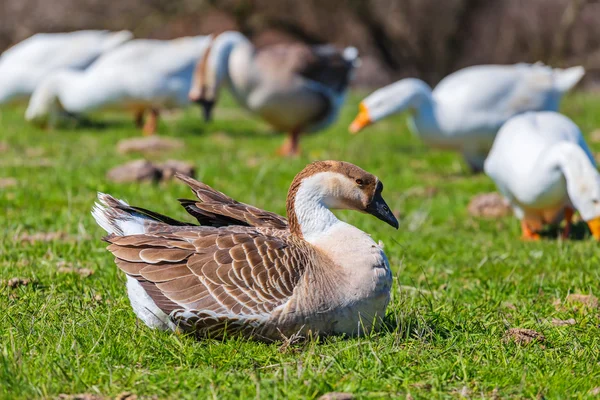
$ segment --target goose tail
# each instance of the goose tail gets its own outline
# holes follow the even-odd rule
[[[115,198],[107,194],[98,192],[98,200],[93,207],[92,211],[92,215],[99,226],[103,228],[109,235],[126,236],[130,235],[143,234],[151,230],[159,230],[161,227],[168,228],[169,224],[162,221],[160,214],[150,212],[146,210],[131,206],[124,201]]]
[[[102,47],[103,52],[109,51],[133,39],[133,33],[127,30],[123,30],[116,32],[111,32],[103,42]]]
[[[569,67],[571,68],[562,69],[554,68],[555,88],[559,91],[564,93],[572,89],[583,77],[585,73],[585,68],[582,66]]]

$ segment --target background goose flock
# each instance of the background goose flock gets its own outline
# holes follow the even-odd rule
[[[364,63],[356,46],[294,42],[258,44],[242,32],[231,30],[167,40],[136,38],[130,31],[87,30],[67,33],[37,33],[0,54],[0,127],[12,139],[0,142],[0,153],[31,140],[10,131],[23,120],[32,135],[65,135],[79,143],[65,154],[78,153],[77,146],[93,148],[67,169],[83,185],[63,185],[61,172],[44,184],[60,192],[60,205],[75,193],[83,196],[97,226],[89,235],[79,220],[92,218],[65,210],[69,219],[78,221],[81,236],[69,251],[72,261],[83,261],[93,254],[97,269],[109,275],[116,296],[126,297],[133,311],[117,329],[133,329],[142,340],[176,340],[181,347],[221,344],[278,346],[283,353],[291,346],[307,352],[307,343],[323,345],[361,339],[371,347],[366,357],[378,358],[377,339],[389,336],[402,347],[402,326],[407,338],[417,334],[438,341],[453,337],[455,330],[412,322],[397,316],[406,306],[398,300],[407,290],[442,298],[446,289],[420,288],[399,283],[411,250],[400,237],[427,244],[426,214],[403,216],[409,195],[388,183],[411,179],[408,170],[423,168],[429,148],[446,158],[458,152],[464,164],[452,163],[453,172],[440,171],[418,202],[423,211],[447,181],[459,179],[463,188],[482,183],[498,188],[499,205],[519,220],[522,246],[544,246],[527,248],[527,264],[535,267],[541,257],[558,257],[572,241],[592,246],[600,239],[600,178],[593,153],[570,107],[562,114],[561,102],[585,77],[583,65],[531,63],[472,65],[448,74],[434,86],[412,75],[372,90],[350,91]],[[256,121],[255,129],[240,128],[234,135],[214,134],[194,157],[198,180],[194,179],[194,167],[182,174],[175,160],[157,166],[146,160],[119,185],[87,177],[96,159],[113,166],[121,156],[102,149],[113,144],[111,115],[127,113],[122,126],[139,128],[146,138],[130,137],[130,148],[145,155],[187,150],[199,134],[178,146],[174,144],[182,121],[201,131],[227,119],[233,103],[245,110],[230,126],[235,130],[240,121]],[[546,340],[538,331],[518,327],[510,316],[503,316],[503,346],[513,342],[523,346]],[[428,260],[449,259],[465,245],[452,240],[452,224],[447,224],[444,243],[422,248]],[[8,205],[6,220],[18,228],[44,226],[64,231],[62,216],[15,220],[16,208]],[[190,188],[195,198],[178,200],[188,216],[182,221],[157,211],[176,204],[183,185],[170,183],[171,177]],[[505,233],[508,242],[518,228],[510,219],[500,219],[490,227],[492,242]],[[20,246],[4,246],[11,268],[43,257],[20,254]],[[394,126],[395,115],[406,112],[408,125],[418,141],[407,150],[400,135],[404,120]],[[348,210],[370,215],[400,231],[376,231],[377,222],[331,211]],[[14,390],[1,393],[7,398],[29,397],[33,393],[13,381]],[[261,144],[274,133],[287,135],[277,151]],[[512,253],[508,250],[490,260],[482,243],[479,269]],[[166,182],[156,186],[157,196],[148,196],[142,179]],[[6,291],[29,284],[29,280],[4,280]],[[27,301],[11,292],[6,300],[16,307]],[[449,204],[462,202],[461,188],[447,197]],[[56,396],[55,389],[42,388],[33,397]],[[255,204],[242,203],[221,192],[221,188]],[[269,194],[263,199],[252,198],[255,186]],[[321,145],[304,147],[318,131]],[[42,312],[32,307],[27,318],[39,320]],[[93,139],[79,139],[76,135],[91,128]],[[537,292],[538,283],[526,281],[521,285]],[[94,312],[110,315],[111,303]],[[334,137],[331,128],[342,126],[345,133]],[[285,210],[285,216],[266,210],[262,206]],[[481,293],[484,297],[498,290],[492,285]],[[556,241],[547,231],[560,226]],[[108,271],[113,258],[120,274]],[[555,396],[569,393],[564,387],[554,389]],[[359,141],[376,143],[361,151]],[[510,384],[509,396],[523,393]],[[362,224],[375,233],[373,237],[358,227]],[[446,267],[432,274],[454,274]],[[321,387],[307,398],[328,392]],[[25,318],[6,312],[7,320]],[[386,141],[377,139],[384,132],[391,132]],[[162,330],[193,337],[188,340]],[[104,345],[99,338],[90,351]],[[99,226],[109,254],[102,247]],[[77,325],[72,313],[64,317]],[[107,120],[96,127],[88,122]],[[0,179],[2,189],[12,185]],[[31,349],[29,357],[42,357]],[[87,291],[84,281],[77,290]]]

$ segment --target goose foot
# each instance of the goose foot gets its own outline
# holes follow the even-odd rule
[[[296,157],[300,155],[299,147],[299,143],[300,131],[294,131],[287,137],[283,144],[279,149],[277,153],[281,156],[290,157]]]
[[[151,107],[149,117],[147,118],[143,128],[143,135],[146,136],[151,136],[155,134],[157,128],[158,122],[159,113],[157,109]]]
[[[144,125],[144,119],[145,109],[138,109],[137,111],[136,109],[134,116],[134,120],[135,126],[139,129],[143,129]]]
[[[574,214],[574,210],[570,207],[566,207],[564,212],[565,226],[561,235],[562,239],[568,239],[569,236],[571,231],[572,225],[572,219]]]
[[[539,234],[531,229],[527,223],[523,220],[522,219],[521,224],[522,234],[521,239],[525,241],[537,241],[541,238]]]

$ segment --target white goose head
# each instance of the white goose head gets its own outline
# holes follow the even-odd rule
[[[209,121],[211,117],[211,113],[214,106],[218,99],[219,90],[228,74],[229,55],[235,46],[239,43],[249,42],[247,38],[239,32],[229,31],[220,34],[212,39],[203,55],[197,63],[194,71],[191,86],[188,95],[190,101],[200,104],[203,108],[205,121]]]
[[[293,180],[289,190],[286,204],[290,230],[294,234],[306,239],[326,230],[327,226],[338,221],[329,209],[344,209],[353,210],[370,214],[398,229],[399,223],[387,205],[382,196],[383,185],[377,177],[350,163],[341,161],[318,161],[310,164],[301,171]]]
[[[579,212],[583,220],[586,221],[595,239],[600,241],[600,175],[596,168],[579,145],[572,143],[565,142],[554,148],[557,153],[558,164],[566,178],[567,191],[572,204]]]
[[[424,82],[418,79],[412,78],[406,78],[377,90],[363,100],[359,106],[359,113],[352,123],[349,128],[350,132],[355,133],[372,124],[388,116],[408,110],[413,111],[417,111],[422,107],[424,103],[432,101],[431,94],[431,88]]]

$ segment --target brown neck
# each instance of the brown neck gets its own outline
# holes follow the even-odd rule
[[[298,179],[297,175],[291,184],[289,189],[286,201],[286,208],[287,214],[290,233],[298,237],[303,238],[302,232],[298,220],[295,209],[295,201],[296,195],[300,186],[302,179]]]
[[[334,161],[317,161],[308,165],[295,176],[289,188],[286,203],[288,221],[290,232],[297,237],[303,238],[303,236],[299,222],[295,210],[295,201],[297,193],[303,180],[317,173],[330,170],[336,162]]]

